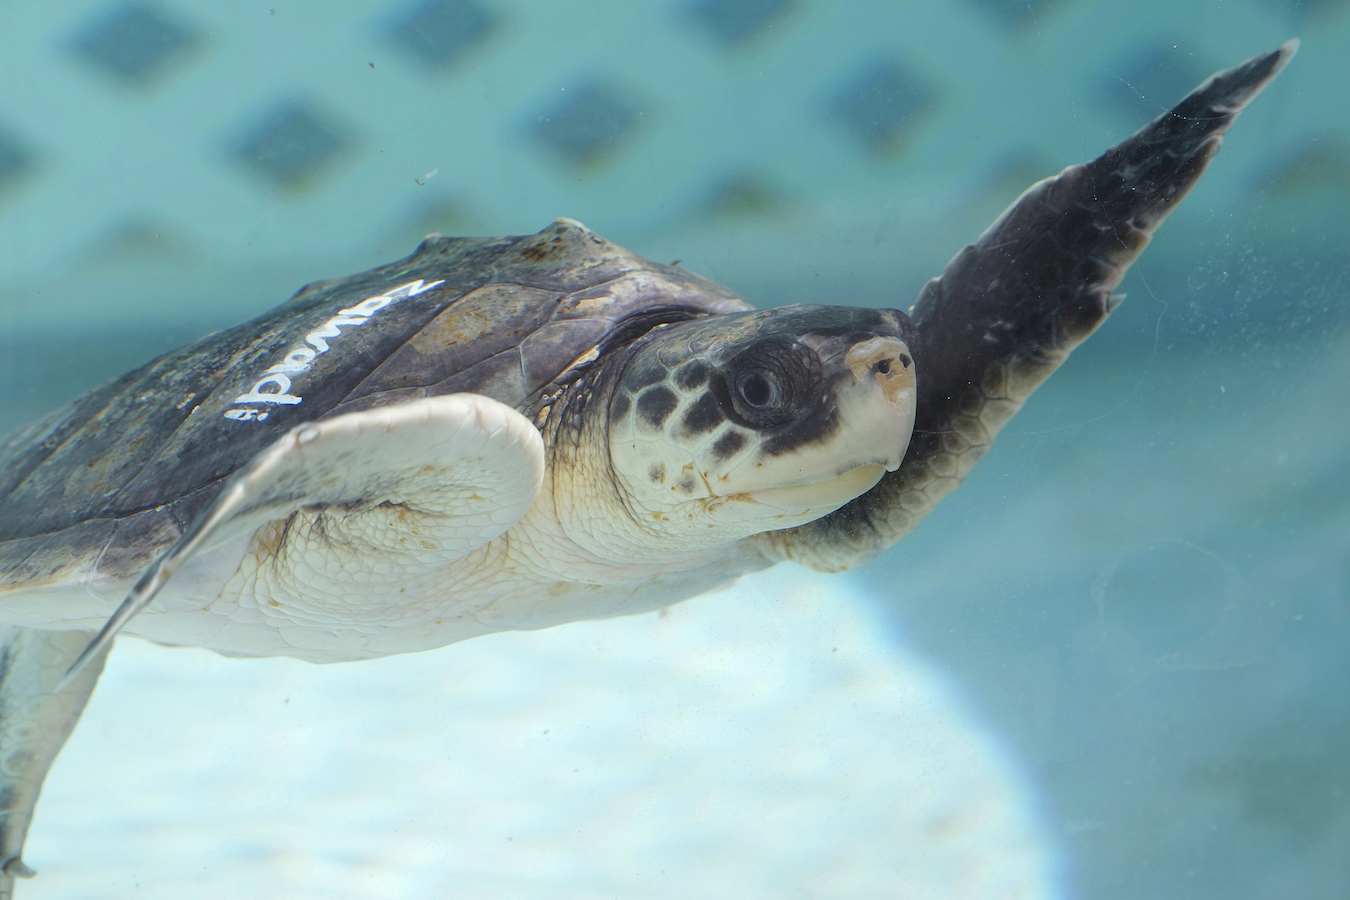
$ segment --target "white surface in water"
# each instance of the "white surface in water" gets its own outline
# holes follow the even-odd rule
[[[1014,764],[929,666],[907,651],[854,580],[781,567],[727,592],[673,607],[667,613],[481,638],[430,653],[323,667],[290,660],[231,660],[198,650],[164,649],[126,638],[118,644],[86,716],[51,773],[24,857],[41,875],[19,885],[19,900],[92,896],[346,898],[391,897],[520,898],[773,898],[804,897],[1027,900],[1057,896],[1057,859]]]

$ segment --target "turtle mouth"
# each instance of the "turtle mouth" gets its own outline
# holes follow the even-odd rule
[[[894,470],[895,466],[876,464],[866,464],[854,467],[827,479],[757,491],[753,493],[754,500],[762,505],[787,512],[806,514],[819,510],[821,514],[834,510],[874,487],[888,470]]]

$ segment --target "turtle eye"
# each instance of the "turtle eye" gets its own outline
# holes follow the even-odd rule
[[[780,393],[778,386],[772,377],[763,372],[755,371],[742,376],[737,386],[738,391],[742,399],[751,407],[757,409],[766,409],[775,405],[779,399]]]
[[[710,388],[726,416],[738,425],[756,429],[775,429],[786,425],[802,412],[800,405],[819,395],[819,359],[815,352],[788,337],[774,336],[755,341],[730,360],[722,371],[725,375],[710,379]]]

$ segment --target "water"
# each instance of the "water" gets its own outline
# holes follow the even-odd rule
[[[239,662],[198,650],[168,651],[130,640],[118,646],[97,698],[55,767],[42,801],[46,823],[33,831],[26,857],[44,865],[32,896],[216,896],[493,898],[883,896],[900,885],[913,898],[1054,898],[1058,856],[1021,767],[940,672],[897,643],[881,610],[857,603],[843,581],[782,570],[724,597],[701,598],[658,615],[491,636],[430,653],[322,668],[288,659]]]
[[[1235,125],[1219,158],[1124,283],[1129,300],[1012,423],[972,477],[908,540],[856,575],[805,580],[787,603],[782,572],[659,616],[478,640],[429,654],[324,669],[286,661],[245,662],[124,641],[45,792],[25,859],[44,873],[19,896],[161,895],[468,896],[1344,897],[1350,890],[1346,707],[1347,569],[1348,244],[1350,12],[1343,3],[689,3],[67,3],[0,7],[0,424],[7,428],[155,354],[274,305],[307,280],[344,274],[405,254],[425,232],[522,234],[569,215],[631,249],[711,275],[761,305],[802,301],[900,306],[1028,182],[1101,152],[1212,71],[1300,35],[1300,55]]]

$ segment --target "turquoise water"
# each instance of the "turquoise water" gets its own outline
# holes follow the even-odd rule
[[[373,711],[388,710],[399,677],[442,687],[457,647],[392,676],[287,667],[270,693],[266,665],[122,647],[40,805],[28,862],[45,873],[19,896],[87,896],[99,884],[172,895],[272,885],[280,896],[429,896],[528,867],[517,896],[682,896],[658,871],[698,873],[699,892],[729,896],[906,896],[1001,896],[999,882],[958,877],[983,870],[1022,879],[1026,895],[1098,898],[1337,898],[1350,894],[1347,551],[1350,342],[1346,205],[1350,197],[1350,3],[1256,0],[1178,4],[1061,2],[524,2],[103,2],[0,4],[0,427],[8,428],[160,352],[272,306],[307,281],[356,271],[407,253],[425,233],[524,233],[568,215],[635,251],[710,275],[760,305],[808,301],[900,307],[1029,182],[1101,152],[1211,72],[1299,35],[1301,53],[1234,126],[1220,156],[1121,287],[1130,299],[1011,424],[975,473],[909,540],[840,585],[840,618],[891,643],[890,669],[872,645],[857,668],[800,680],[752,714],[714,706],[744,742],[674,741],[695,760],[712,745],[740,776],[666,779],[652,742],[622,743],[626,721],[661,722],[660,703],[590,707],[505,690],[438,723],[436,702],[362,728],[324,732],[367,683]],[[448,788],[415,810],[417,783],[379,780],[396,756],[380,735],[407,730],[457,778],[507,789],[519,778],[483,743],[457,763],[454,736],[473,717],[486,732],[537,705],[542,729],[603,715],[589,764],[624,783],[614,802],[585,806],[556,779],[526,792],[579,810],[577,831],[537,813],[528,856],[445,850],[515,818],[481,811],[481,830],[441,825],[445,807],[488,800]],[[809,852],[813,832],[872,833],[886,817],[850,802],[858,772],[902,819],[915,783],[872,766],[882,745],[888,760],[978,759],[943,771],[921,824],[858,857]],[[921,717],[798,720],[783,710],[883,681],[897,698],[913,683],[960,722],[960,740]],[[310,820],[237,799],[303,781],[305,753],[368,738],[373,749],[333,761],[293,796]],[[672,641],[645,690],[687,679],[687,661],[715,651],[717,610],[703,605],[689,642]],[[194,697],[171,687],[239,678],[241,703],[219,698],[220,733],[173,716]],[[622,687],[632,668],[603,654],[562,664],[584,685]],[[958,786],[988,783],[990,831],[932,810],[982,810]],[[286,780],[254,776],[279,747],[299,747]],[[501,651],[545,683],[549,649]],[[612,841],[639,820],[661,852]],[[751,657],[771,641],[735,623]],[[781,779],[757,782],[755,762],[769,757]],[[294,712],[276,709],[287,692],[312,691]],[[631,881],[613,874],[626,856],[643,860]],[[813,772],[810,791],[790,792],[794,772]],[[840,741],[816,759],[822,727]],[[123,779],[143,798],[127,810]],[[755,807],[755,790],[787,800]],[[944,852],[916,853],[942,833]]]

